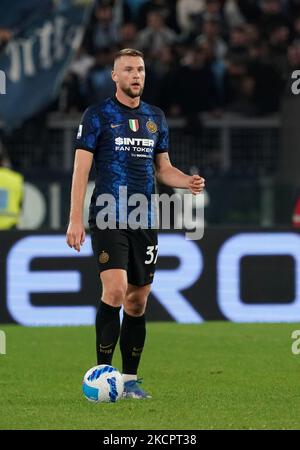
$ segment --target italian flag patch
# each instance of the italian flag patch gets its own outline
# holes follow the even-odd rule
[[[139,127],[139,123],[137,119],[129,119],[129,126],[131,130],[135,132],[138,131]]]

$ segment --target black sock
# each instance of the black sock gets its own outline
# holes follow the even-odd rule
[[[97,363],[98,365],[102,364],[106,364],[111,365],[114,350],[118,340],[120,332],[120,323],[119,312],[121,307],[114,307],[107,304],[101,301],[96,315],[96,341]]]
[[[146,336],[145,315],[138,317],[130,316],[124,311],[123,319],[122,324],[120,336],[120,347],[122,356],[123,370],[123,374],[131,374],[136,375],[142,352]]]

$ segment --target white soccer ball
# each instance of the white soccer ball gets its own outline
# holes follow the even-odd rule
[[[95,402],[115,402],[121,398],[123,393],[124,385],[123,379],[121,373],[115,368],[109,365],[98,365],[90,369],[85,373],[84,378],[82,384],[83,393],[87,400]]]

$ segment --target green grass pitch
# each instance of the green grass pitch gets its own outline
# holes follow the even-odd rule
[[[144,388],[153,395],[153,399],[141,400],[126,399],[113,404],[96,404],[88,402],[82,395],[81,383],[84,372],[95,364],[93,327],[35,328],[26,328],[9,325],[0,327],[6,334],[7,347],[6,355],[0,355],[0,429],[103,429],[107,430],[124,429],[180,429],[300,429],[300,355],[291,354],[292,331],[300,328],[300,324],[235,324],[227,322],[207,322],[200,325],[184,325],[172,323],[149,323],[146,344],[140,369]],[[120,356],[118,348],[113,364],[120,369]]]

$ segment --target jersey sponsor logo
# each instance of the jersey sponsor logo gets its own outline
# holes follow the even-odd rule
[[[115,139],[115,143],[117,146],[124,145],[134,145],[146,147],[154,147],[154,140],[150,139],[136,138],[123,138],[119,137]]]
[[[137,132],[139,128],[139,121],[136,119],[129,119],[129,126],[132,131]]]
[[[115,139],[115,150],[119,152],[129,152],[132,158],[133,157],[152,158],[155,143],[153,139],[133,138],[123,138],[119,137]]]
[[[83,126],[84,125],[80,124],[78,129],[77,138],[78,139],[82,136],[82,132]]]
[[[146,126],[149,132],[154,133],[156,133],[158,128],[157,127],[156,123],[150,120],[148,120],[146,124]]]
[[[118,127],[123,125],[121,124],[111,124],[111,128],[113,129]]]

